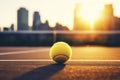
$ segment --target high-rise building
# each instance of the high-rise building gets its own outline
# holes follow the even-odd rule
[[[111,17],[114,16],[114,12],[112,4],[106,4],[104,7],[104,12],[103,12],[105,16],[106,16],[110,17],[111,15]]]
[[[78,30],[80,26],[79,25],[79,14],[80,8],[80,4],[76,4],[75,6],[74,13],[74,30]]]
[[[33,19],[33,23],[32,30],[38,30],[39,25],[40,27],[41,21],[40,17],[39,12],[34,12]]]
[[[79,14],[81,14],[80,10],[81,12],[81,7],[79,3],[78,2],[75,6],[74,13],[74,23],[73,27],[74,25],[74,30],[89,30],[90,26],[90,24]]]
[[[114,11],[112,4],[106,4],[104,7],[103,11],[100,17],[96,22],[95,25],[95,29],[98,30],[105,30],[106,31],[115,30],[115,24]]]
[[[28,24],[28,10],[27,10],[24,8],[20,8],[17,13],[17,22],[18,30],[28,30],[29,29]]]
[[[105,23],[106,30],[114,30],[115,27],[114,22],[114,10],[112,4],[106,4],[104,7],[104,13],[103,11]]]

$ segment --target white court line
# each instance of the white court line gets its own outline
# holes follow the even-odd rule
[[[49,49],[39,49],[35,50],[31,50],[23,51],[18,51],[10,52],[6,52],[0,53],[0,56],[4,55],[8,55],[17,54],[21,54],[33,52],[40,52],[49,51]]]
[[[120,60],[70,60],[67,62],[71,61],[69,62],[84,62],[82,61],[87,62],[120,62]],[[25,61],[34,61],[32,62],[37,61],[54,61],[50,59],[32,59],[24,60],[26,59],[19,60],[21,59],[17,60],[13,59],[12,60],[8,59],[10,60],[0,60],[0,61],[7,62],[8,61],[9,62],[14,61],[15,62],[20,61],[24,62]]]

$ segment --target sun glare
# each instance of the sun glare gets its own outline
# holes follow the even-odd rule
[[[77,3],[80,3],[80,10],[78,11],[79,13],[78,17],[79,16],[80,17],[90,24],[90,27],[93,31],[94,27],[93,23],[94,25],[94,23],[98,18],[102,9],[102,6],[105,4],[101,3],[99,2],[101,1],[97,1],[97,2],[94,0],[90,1],[92,0],[89,0],[85,1],[87,0],[84,1],[80,0],[82,1]],[[98,4],[99,3],[101,4]]]
[[[97,19],[99,15],[98,14],[94,9],[90,8],[85,8],[81,10],[80,16],[85,20],[90,23],[90,26],[93,30],[94,26],[93,25],[94,23]]]

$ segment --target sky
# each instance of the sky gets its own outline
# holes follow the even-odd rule
[[[8,27],[12,24],[15,24],[15,28],[17,24],[17,10],[21,7],[25,7],[28,11],[29,9],[29,26],[32,26],[33,19],[33,15],[34,11],[38,11],[40,13],[42,22],[45,22],[45,20],[48,20],[51,27],[54,27],[55,23],[58,22],[69,27],[69,29],[72,29],[73,25],[73,16],[75,4],[79,2],[83,8],[83,13],[85,17],[85,15],[89,16],[93,16],[95,13],[97,15],[100,11],[101,10],[103,9],[105,3],[106,4],[112,3],[113,4],[114,12],[115,16],[116,16],[120,17],[120,0],[0,0],[0,27]],[[85,12],[88,11],[90,12]],[[92,14],[93,12],[94,14]]]

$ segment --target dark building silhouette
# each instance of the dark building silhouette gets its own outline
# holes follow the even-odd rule
[[[40,27],[41,21],[40,17],[39,12],[34,12],[33,19],[33,23],[32,30],[38,30],[39,25]]]
[[[10,29],[10,31],[14,31],[14,24],[11,24]]]
[[[120,31],[120,18],[116,17],[114,17],[114,26],[115,26],[114,30],[119,31]]]
[[[52,30],[52,29],[49,25],[49,21],[48,23],[47,19],[45,23],[41,23],[39,27],[38,26],[38,30]]]
[[[3,30],[5,32],[9,31],[9,28],[8,27],[4,27]]]
[[[28,24],[28,10],[27,10],[24,8],[20,8],[17,13],[17,22],[18,30],[28,30],[29,29]]]
[[[67,30],[65,31],[70,30],[66,27],[68,26],[64,26],[59,23],[56,23],[55,28],[54,26],[54,30]]]
[[[84,19],[83,19],[81,15],[80,16],[81,7],[79,3],[77,3],[74,10],[74,23],[73,27],[74,25],[74,30],[81,30],[79,31],[84,30],[90,30],[90,23]]]

